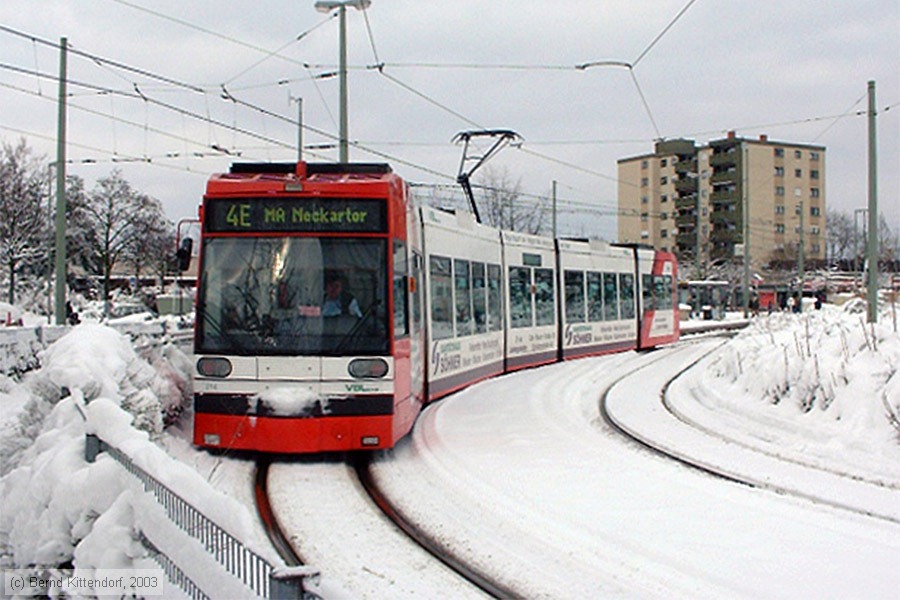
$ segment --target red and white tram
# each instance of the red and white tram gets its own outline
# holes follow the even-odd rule
[[[552,239],[497,230],[475,222],[472,215],[411,206],[406,184],[384,164],[234,164],[230,173],[211,177],[201,208],[202,229],[195,340],[194,441],[198,446],[290,453],[389,448],[409,432],[424,403],[500,373],[560,360],[669,343],[678,339],[674,256],[646,249]]]

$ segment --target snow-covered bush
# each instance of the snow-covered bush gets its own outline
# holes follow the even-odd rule
[[[876,324],[867,324],[856,303],[849,303],[842,309],[826,305],[823,310],[800,314],[778,313],[755,320],[710,366],[708,375],[718,380],[722,387],[734,386],[745,397],[759,398],[774,405],[787,405],[801,412],[820,411],[835,421],[844,421],[847,426],[865,427],[869,421],[900,413],[900,336],[894,331],[888,315]]]

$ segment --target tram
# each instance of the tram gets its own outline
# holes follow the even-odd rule
[[[650,249],[571,240],[559,240],[498,230],[476,222],[471,214],[413,206],[406,183],[387,165],[368,163],[323,164],[299,163],[235,163],[229,172],[211,176],[200,208],[201,236],[195,332],[194,443],[202,447],[282,453],[304,453],[389,448],[409,432],[423,405],[481,380],[518,369],[601,353],[653,347],[678,340],[675,256]]]

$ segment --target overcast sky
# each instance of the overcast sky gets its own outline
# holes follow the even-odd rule
[[[850,214],[867,203],[867,119],[866,82],[877,81],[879,206],[896,232],[900,224],[900,1],[888,0],[848,2],[741,0],[568,1],[508,0],[374,0],[366,12],[348,10],[349,65],[351,161],[387,161],[411,183],[453,185],[462,149],[450,141],[459,131],[483,128],[515,130],[525,143],[505,150],[487,164],[520,185],[527,198],[547,195],[556,179],[565,235],[615,235],[616,159],[652,151],[654,139],[686,137],[705,143],[734,130],[742,136],[826,146],[827,206]],[[24,136],[32,148],[54,161],[57,124],[56,81],[32,73],[57,74],[59,38],[69,40],[68,172],[92,182],[118,168],[137,189],[160,199],[172,220],[195,216],[209,173],[225,170],[234,159],[288,161],[296,159],[298,97],[302,99],[308,160],[337,160],[338,78],[326,76],[337,68],[338,20],[316,11],[313,0],[194,1],[174,0],[2,0],[0,10],[0,108],[0,139],[11,143]],[[576,65],[600,60],[633,63],[634,69],[610,66],[576,69]],[[223,86],[235,100],[223,99]]]

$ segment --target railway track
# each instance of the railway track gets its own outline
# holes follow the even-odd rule
[[[600,401],[600,413],[605,424],[618,433],[644,448],[668,459],[716,477],[744,485],[790,495],[820,504],[897,524],[900,523],[900,512],[893,508],[896,504],[897,482],[884,483],[865,479],[858,475],[769,451],[757,445],[748,444],[693,419],[675,406],[671,400],[670,389],[693,367],[716,349],[707,352],[664,381],[653,383],[659,386],[659,403],[677,426],[693,430],[699,440],[701,435],[710,441],[705,451],[697,449],[697,444],[690,444],[691,451],[662,440],[668,437],[646,427],[647,420],[618,418],[609,408],[609,400],[617,386],[640,374],[644,367],[623,375],[603,391]],[[740,466],[726,463],[709,447],[728,448],[733,452],[739,452],[743,458]],[[789,474],[783,477],[774,476],[777,468]],[[751,471],[755,468],[759,472],[766,472],[765,476],[754,475]],[[871,498],[869,507],[860,498]]]
[[[514,591],[491,579],[491,577],[472,568],[462,559],[449,551],[440,543],[408,519],[392,505],[387,497],[379,488],[370,471],[372,454],[357,454],[351,460],[363,489],[383,514],[412,540],[427,552],[458,575],[489,596],[495,598],[513,598],[519,595]]]
[[[652,383],[646,374],[659,362],[652,353],[638,368],[632,369],[606,385],[600,392],[600,417],[609,429],[650,451],[718,478],[750,487],[773,490],[781,494],[789,494],[819,503],[869,516],[882,517],[869,511],[859,510],[828,499],[750,477],[703,461],[659,444],[635,431],[609,410],[608,402],[619,386],[632,377],[641,377],[644,389],[651,385],[658,390],[657,410],[665,410],[672,422],[676,422],[682,427],[692,427],[698,435],[710,436],[683,416],[678,417],[669,405],[667,395],[673,383],[708,354],[715,351],[715,346],[689,358],[689,363],[673,375],[671,371]],[[399,510],[391,506],[391,501],[378,488],[371,467],[372,455],[349,456],[340,466],[346,471],[348,491],[354,487],[353,474],[366,494],[391,523],[418,546],[422,548],[453,573],[483,594],[493,597],[511,597],[522,596],[515,590],[495,582],[490,574],[474,569],[463,559],[448,552],[447,544],[417,526]],[[686,349],[697,344],[709,344],[709,333],[708,336],[685,340],[679,345]],[[658,351],[660,360],[669,356],[672,350]],[[372,573],[366,564],[360,569]],[[730,337],[731,333],[719,333],[723,337]],[[374,573],[380,577],[384,574]]]

